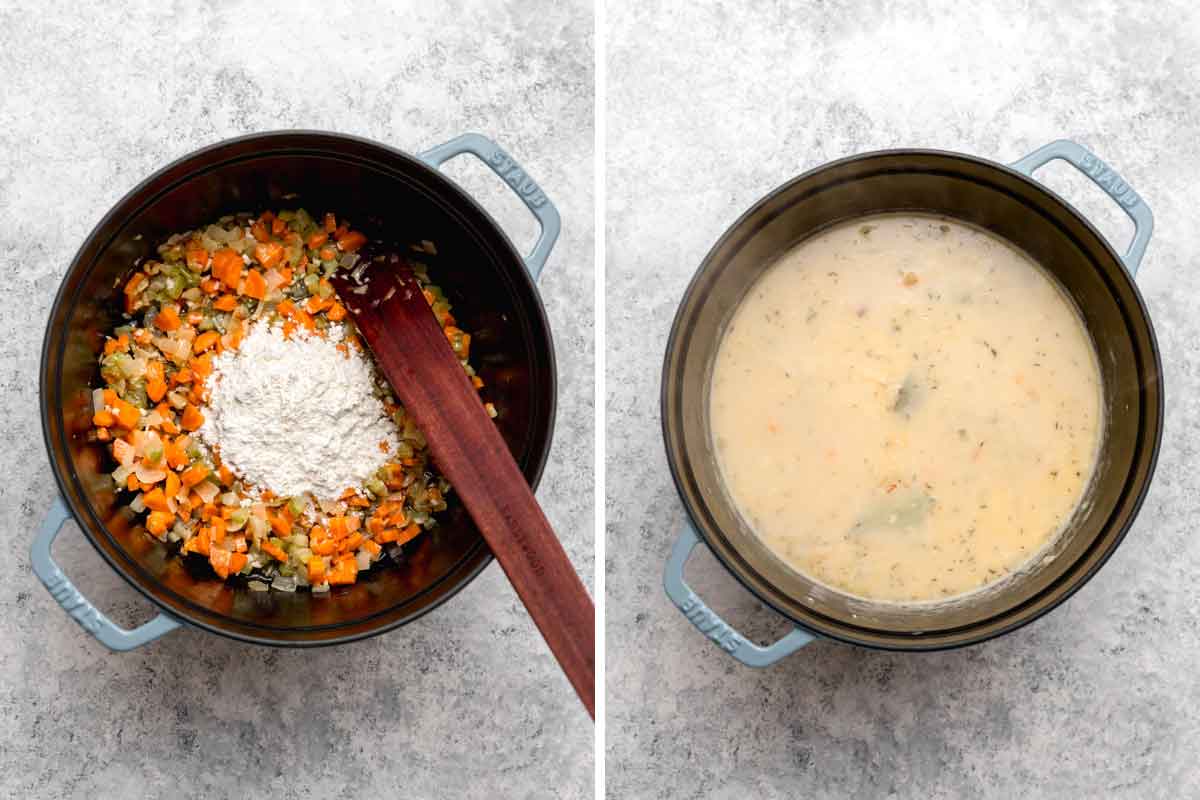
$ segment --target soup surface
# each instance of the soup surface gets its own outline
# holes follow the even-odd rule
[[[779,558],[808,577],[842,592],[877,601],[920,602],[944,600],[995,582],[1023,566],[1056,537],[1078,506],[1089,482],[1101,434],[1101,381],[1094,349],[1076,309],[1053,281],[1023,253],[985,231],[953,220],[927,216],[887,214],[838,225],[800,244],[765,272],[736,309],[715,357],[709,412],[715,448],[727,489],[746,522]]]

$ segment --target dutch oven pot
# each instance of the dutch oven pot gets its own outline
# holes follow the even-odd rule
[[[781,186],[743,215],[713,247],[696,273],[677,312],[667,347],[662,384],[662,419],[669,466],[690,520],[675,545],[666,569],[665,583],[668,596],[705,635],[745,664],[766,667],[819,636],[868,647],[899,650],[929,650],[971,645],[1013,630],[1049,611],[1075,592],[1105,563],[1126,534],[1149,488],[1161,435],[1163,408],[1160,359],[1150,319],[1133,280],[1152,231],[1152,215],[1143,201],[1108,166],[1076,143],[1058,140],[1009,166],[958,153],[921,150],[892,150],[854,156],[819,167]],[[865,602],[813,582],[778,561],[743,522],[723,487],[712,449],[707,410],[711,368],[726,322],[752,284],[784,250],[834,224],[866,215],[894,211],[932,213],[956,218],[988,230],[1024,250],[1051,273],[1077,304],[1099,355],[1106,426],[1089,494],[1054,547],[1055,555],[990,591],[937,605],[905,606]],[[703,540],[727,570],[757,597],[796,624],[795,630],[765,649],[745,639],[705,606],[683,580],[684,563],[699,540]],[[1128,251],[1121,257],[1077,210],[1031,177],[1034,170],[1054,159],[1066,160],[1108,193],[1135,223],[1135,233]]]
[[[106,471],[113,468],[101,446],[85,441],[90,422],[90,388],[98,378],[97,357],[105,335],[120,319],[119,279],[168,235],[203,225],[225,214],[302,205],[315,211],[334,210],[373,238],[402,243],[432,240],[439,250],[431,268],[452,299],[461,326],[473,333],[473,358],[486,384],[485,397],[503,411],[497,422],[527,481],[536,488],[549,450],[556,401],[556,371],[547,320],[534,283],[559,233],[559,214],[534,181],[493,141],[471,133],[416,156],[364,139],[330,133],[297,131],[251,135],[206,147],[162,169],[125,196],[99,223],[72,262],[52,307],[43,347],[40,375],[41,415],[50,462],[60,490],[33,545],[33,569],[57,601],[88,631],[111,649],[131,649],[186,623],[237,639],[269,645],[304,646],[335,644],[381,633],[413,620],[453,596],[487,565],[493,556],[462,507],[452,500],[436,536],[425,538],[402,566],[381,565],[355,584],[315,598],[311,593],[254,592],[190,570],[122,509]],[[132,631],[117,627],[83,597],[52,561],[49,547],[65,522],[73,517],[104,560],[159,608],[160,616]],[[510,185],[538,220],[542,232],[531,253],[523,259],[490,215],[437,169],[445,161],[463,154],[475,155]]]

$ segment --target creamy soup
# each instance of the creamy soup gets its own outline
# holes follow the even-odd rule
[[[946,218],[887,214],[836,226],[798,245],[767,270],[736,309],[720,345],[713,369],[709,411],[715,450],[728,491],[746,522],[779,558],[809,578],[846,593],[877,601],[924,602],[958,596],[1002,579],[1028,562],[1056,537],[1079,504],[1091,477],[1101,432],[1101,385],[1096,355],[1078,313],[1061,289],[1023,253],[983,230]]]

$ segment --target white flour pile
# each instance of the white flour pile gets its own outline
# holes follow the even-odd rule
[[[218,448],[223,462],[257,487],[285,497],[309,492],[319,499],[335,499],[350,487],[358,487],[389,459],[379,445],[386,440],[390,451],[397,447],[396,430],[379,399],[373,395],[372,367],[354,347],[348,347],[349,358],[336,348],[343,336],[342,325],[330,325],[325,339],[298,328],[285,340],[281,328],[260,321],[251,328],[237,351],[226,351],[213,360],[214,370],[208,382],[211,394],[200,435],[209,445]]]

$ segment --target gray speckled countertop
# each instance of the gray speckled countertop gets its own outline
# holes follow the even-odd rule
[[[636,3],[614,0],[608,6],[607,361],[608,453],[607,587],[608,683],[607,779],[610,797],[1135,798],[1196,796],[1200,789],[1200,688],[1195,665],[1200,652],[1197,424],[1200,420],[1200,282],[1195,187],[1200,170],[1200,19],[1192,3],[1110,2],[1081,4],[931,3],[903,0],[809,3]],[[1060,136],[1074,138],[1114,165],[1154,209],[1157,227],[1138,280],[1155,323],[1165,369],[1168,419],[1157,475],[1137,523],[1120,549],[1094,580],[1050,616],[999,640],[957,652],[902,656],[818,642],[765,672],[742,668],[701,637],[664,598],[661,569],[684,516],[666,467],[659,429],[658,383],[664,339],[686,283],[712,243],[753,202],[792,175],[842,155],[903,145],[954,149],[1009,162]],[[759,641],[781,635],[787,625],[737,584],[707,552],[697,552],[689,575],[700,596]],[[1060,163],[1039,173],[1124,246],[1131,226],[1104,195]]]
[[[0,3],[0,263],[9,283],[0,316],[0,531],[0,779],[0,797],[495,797],[583,798],[592,796],[593,738],[589,722],[498,567],[493,566],[450,602],[410,626],[354,645],[309,652],[257,648],[193,630],[180,630],[132,654],[114,655],[88,637],[58,608],[29,572],[28,543],[54,492],[37,414],[39,349],[50,301],[70,259],[89,230],[121,195],[156,168],[200,146],[246,132],[299,126],[359,134],[415,152],[472,129],[495,137],[538,179],[562,213],[565,231],[539,284],[555,336],[560,378],[558,427],[539,497],[589,586],[592,568],[592,480],[593,188],[592,9],[584,2],[453,2],[437,12],[428,4],[302,2],[109,5],[100,3]],[[112,572],[71,525],[55,551],[70,577],[119,622],[147,620],[151,606]],[[481,165],[463,162],[450,168],[525,246],[535,227],[519,203]]]

